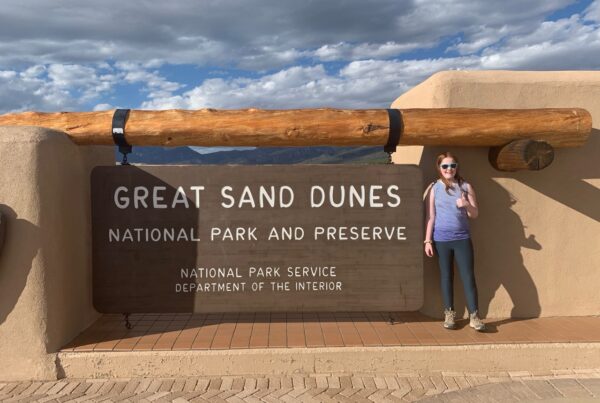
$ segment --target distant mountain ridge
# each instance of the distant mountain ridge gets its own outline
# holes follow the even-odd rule
[[[231,164],[328,164],[351,163],[376,164],[386,163],[388,157],[382,147],[344,147],[321,146],[317,147],[262,147],[251,150],[241,150],[223,151],[207,154],[200,154],[187,147],[177,147],[173,148],[161,147],[133,147],[133,153],[128,155],[128,162],[136,164]],[[115,158],[119,163],[122,159],[122,155],[115,150]]]

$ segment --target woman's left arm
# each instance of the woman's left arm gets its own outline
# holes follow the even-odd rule
[[[467,199],[468,203],[465,204],[468,216],[473,219],[477,217],[479,212],[475,193],[473,187],[469,184],[467,184]]]

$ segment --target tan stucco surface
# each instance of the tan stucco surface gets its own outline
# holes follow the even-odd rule
[[[394,155],[394,163],[415,163],[423,168],[425,185],[435,179],[434,159],[440,152],[448,150],[458,155],[462,175],[474,186],[480,206],[480,217],[471,222],[472,236],[475,247],[475,263],[481,313],[487,317],[514,317],[599,315],[600,309],[600,181],[600,72],[569,72],[454,71],[438,73],[398,98],[391,106],[395,108],[440,108],[444,107],[507,108],[581,107],[592,113],[594,129],[585,146],[580,148],[556,149],[554,162],[542,171],[509,173],[495,171],[488,161],[488,148],[400,147]],[[425,303],[421,312],[440,317],[442,309],[437,262],[425,256]],[[457,273],[455,280],[456,309],[463,314],[465,308],[462,287]]]
[[[59,357],[65,376],[72,378],[108,378],[194,376],[207,376],[271,374],[284,375],[321,373],[350,374],[372,373],[383,374],[414,374],[441,371],[470,372],[523,371],[546,371],[562,369],[587,369],[600,367],[600,343],[544,343],[540,344],[511,344],[493,345],[361,347],[254,349],[176,351],[120,352],[60,352]]]
[[[112,163],[112,147],[82,147],[74,145],[65,135],[45,129],[29,127],[0,127],[0,209],[7,218],[7,229],[5,243],[0,254],[0,364],[0,379],[55,379],[58,375],[55,352],[94,320],[97,316],[91,305],[91,274],[89,172],[92,166]]]

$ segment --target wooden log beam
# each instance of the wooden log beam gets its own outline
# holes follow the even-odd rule
[[[550,165],[554,158],[554,151],[551,145],[543,141],[525,140],[516,140],[504,146],[490,148],[489,155],[489,161],[494,168],[500,171],[512,172],[522,170],[540,170]]]
[[[132,145],[161,146],[250,146],[382,145],[387,142],[389,127],[388,113],[385,109],[359,110],[315,109],[283,110],[225,110],[204,109],[200,110],[173,110],[157,111],[131,110],[125,132],[127,141]],[[515,110],[451,108],[447,109],[401,109],[404,128],[400,145],[488,146],[500,146],[519,139],[532,139],[546,142],[554,147],[573,147],[583,145],[591,131],[592,122],[591,115],[584,109],[577,108],[555,109],[533,109]],[[47,127],[64,132],[76,143],[86,145],[112,145],[111,128],[113,111],[96,112],[73,112],[45,113],[29,112],[0,116],[0,125],[23,125]]]

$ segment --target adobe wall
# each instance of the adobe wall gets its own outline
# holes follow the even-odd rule
[[[440,152],[448,150],[458,155],[462,175],[474,185],[480,207],[480,217],[472,221],[472,236],[475,247],[475,263],[481,313],[486,317],[511,317],[599,315],[600,309],[600,189],[600,72],[563,72],[454,71],[438,73],[398,98],[392,103],[392,108],[442,108],[447,107],[512,108],[583,107],[592,114],[594,130],[583,148],[555,149],[555,161],[543,171],[507,173],[494,170],[488,161],[488,148],[400,146],[394,156],[394,163],[416,163],[422,167],[425,185],[435,179],[434,160]],[[437,261],[424,257],[425,287],[423,312],[440,318],[442,309]],[[456,309],[463,314],[465,305],[458,273],[455,278]]]
[[[55,363],[55,352],[96,319],[97,315],[91,305],[91,246],[89,176],[92,167],[99,164],[114,164],[112,147],[78,147],[62,133],[36,127],[0,127],[0,210],[7,219],[5,243],[0,251],[0,363],[0,380],[37,379],[55,379],[61,374]]]

